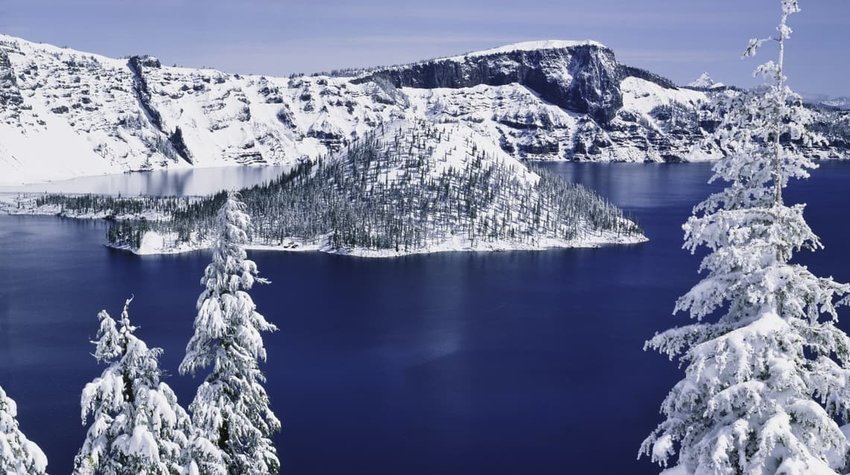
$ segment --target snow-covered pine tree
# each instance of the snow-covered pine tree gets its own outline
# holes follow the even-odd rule
[[[642,444],[641,451],[663,466],[677,453],[677,474],[834,474],[848,469],[848,441],[838,426],[850,417],[850,338],[835,326],[837,304],[845,302],[850,286],[813,275],[806,267],[792,262],[793,255],[802,249],[815,250],[823,246],[803,218],[804,205],[785,206],[782,194],[790,179],[806,178],[815,164],[797,152],[793,143],[810,142],[809,117],[798,96],[787,87],[784,72],[785,44],[791,33],[786,20],[800,9],[797,0],[781,0],[781,21],[773,40],[779,47],[779,61],[760,65],[755,73],[765,79],[765,85],[748,93],[727,95],[723,102],[725,113],[716,135],[729,155],[715,165],[713,179],[727,182],[727,187],[699,204],[685,226],[685,247],[692,251],[702,245],[709,250],[699,269],[709,274],[678,301],[674,311],[687,311],[697,323],[659,333],[645,344],[686,365],[685,376],[665,398],[660,411],[667,417]],[[769,39],[752,40],[744,55],[750,56]]]
[[[84,443],[75,459],[74,474],[132,475],[141,473],[163,475],[174,475],[186,473],[226,473],[219,453],[211,443],[196,435],[189,416],[178,403],[175,395],[168,385],[160,381],[161,372],[157,366],[161,349],[147,347],[145,343],[134,335],[136,328],[130,324],[128,312],[130,298],[125,304],[119,324],[104,311],[99,312],[100,325],[95,354],[97,360],[108,365],[99,377],[85,386],[81,399],[83,424],[90,416],[92,420]]]
[[[8,397],[4,390],[0,386],[0,473],[7,475],[41,475],[46,473],[47,460],[41,449],[33,442],[28,440],[21,431],[17,419],[17,407],[15,401]]]
[[[265,378],[259,367],[259,362],[267,359],[261,332],[277,330],[257,310],[248,292],[255,282],[267,282],[259,277],[256,264],[248,258],[243,245],[247,242],[251,222],[237,193],[229,192],[217,218],[218,235],[213,248],[213,257],[201,281],[205,288],[198,300],[194,334],[187,346],[187,353],[180,367],[181,374],[194,374],[209,367],[211,371],[199,388],[190,408],[195,426],[222,450],[229,473],[242,475],[273,474],[279,472],[280,464],[270,436],[280,429],[280,422],[271,410],[268,397],[263,385]]]

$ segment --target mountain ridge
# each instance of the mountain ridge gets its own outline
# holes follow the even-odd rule
[[[716,158],[719,152],[701,144],[706,133],[699,118],[708,93],[678,87],[660,75],[619,63],[612,50],[595,41],[544,41],[519,43],[481,51],[394,66],[370,68],[346,75],[294,75],[288,78],[232,74],[215,70],[163,66],[154,56],[117,59],[0,35],[0,184],[14,184],[126,171],[247,164],[294,164],[332,154],[380,124],[399,119],[465,123],[517,158],[536,160],[623,161],[683,161]]]

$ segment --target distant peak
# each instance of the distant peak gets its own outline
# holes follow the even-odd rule
[[[697,79],[688,84],[688,87],[706,89],[712,89],[724,87],[724,83],[715,82],[707,72],[703,72]]]

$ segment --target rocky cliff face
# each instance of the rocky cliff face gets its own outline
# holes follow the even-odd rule
[[[623,99],[619,89],[622,72],[611,50],[595,42],[545,42],[520,44],[510,48],[500,49],[379,70],[353,81],[358,84],[382,78],[397,87],[424,89],[449,88],[455,89],[468,88],[480,85],[495,86],[518,84],[526,87],[547,101],[571,112],[590,115],[594,120],[603,123],[609,122],[623,105]]]
[[[113,59],[0,35],[0,184],[58,179],[76,176],[158,168],[266,163],[281,164],[309,161],[334,152],[384,123],[399,119],[463,124],[520,159],[606,161],[684,161],[718,157],[717,151],[699,146],[705,134],[702,109],[710,92],[679,88],[663,77],[618,63],[612,51],[598,43],[557,41],[524,43],[454,57],[338,75],[295,76],[288,78],[232,75],[213,70],[162,66],[156,58],[143,56]],[[823,156],[839,156],[846,150],[832,146],[818,152]]]
[[[0,106],[9,108],[10,109],[23,103],[23,100],[17,87],[17,81],[9,59],[8,54],[4,51],[0,49]]]

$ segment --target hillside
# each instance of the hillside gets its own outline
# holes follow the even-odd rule
[[[337,253],[376,256],[455,250],[534,249],[557,247],[584,247],[612,243],[636,243],[646,240],[638,226],[624,217],[621,211],[591,192],[553,176],[528,168],[464,124],[435,124],[427,122],[394,121],[353,142],[334,157],[305,163],[274,182],[241,191],[254,225],[250,243],[261,248],[319,250]],[[210,246],[216,214],[224,195],[194,200],[163,198],[119,198],[53,195],[36,199],[34,212],[58,212],[69,217],[105,217],[114,220],[109,236],[109,244],[143,254],[181,252]]]

